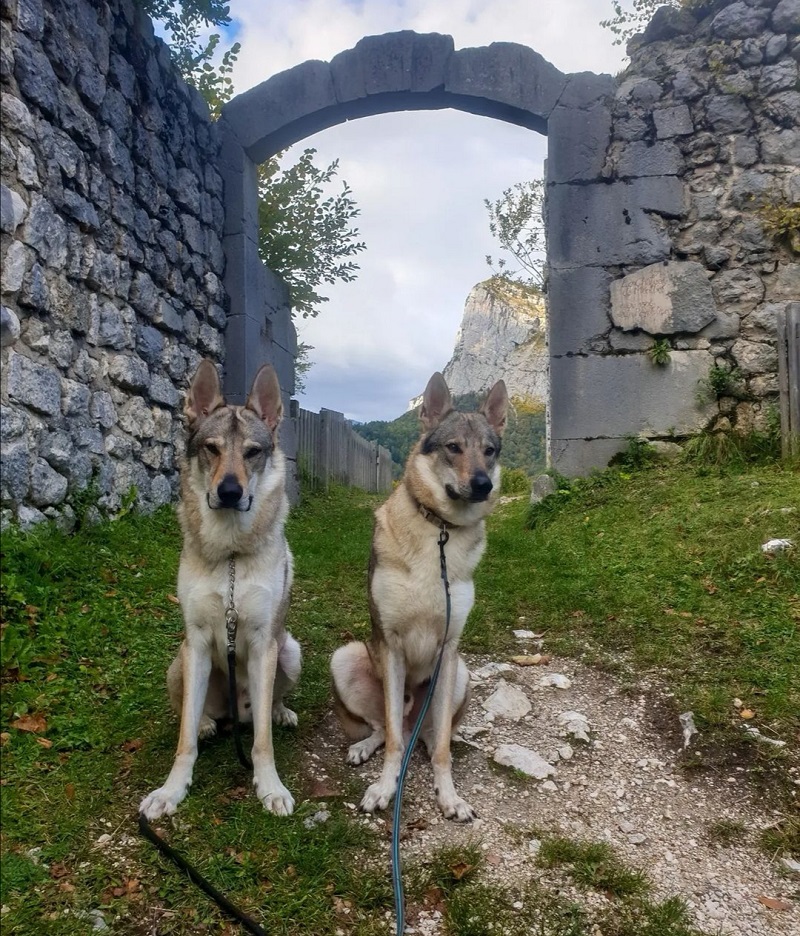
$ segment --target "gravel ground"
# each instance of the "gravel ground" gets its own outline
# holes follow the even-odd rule
[[[534,879],[591,908],[600,906],[607,897],[574,888],[563,871],[539,869],[535,863],[536,839],[530,830],[611,843],[629,866],[646,870],[652,881],[654,898],[679,895],[686,900],[697,926],[717,936],[800,936],[800,879],[771,860],[758,848],[759,833],[779,819],[753,788],[744,766],[694,777],[680,769],[681,729],[674,718],[675,731],[658,729],[652,693],[634,699],[610,677],[572,661],[553,658],[547,665],[515,666],[504,672],[487,673],[485,658],[468,660],[471,671],[487,674],[474,682],[471,704],[461,732],[466,740],[454,740],[454,775],[458,791],[477,809],[480,818],[469,827],[442,820],[433,797],[430,767],[420,750],[414,754],[405,793],[404,824],[413,823],[402,849],[406,863],[442,846],[476,841],[487,855],[482,879],[512,886]],[[556,768],[544,781],[525,778],[491,761],[497,747],[508,742],[530,748]],[[346,743],[332,716],[309,754],[323,776],[340,776]],[[505,680],[517,702],[521,691],[531,704],[530,712],[516,720],[487,713],[482,704],[501,684]],[[741,842],[724,846],[709,838],[709,826],[722,819],[741,823],[747,830]],[[586,716],[591,730],[589,743],[567,736],[557,717],[569,709]],[[349,768],[365,788],[380,774],[382,752],[360,768]],[[439,914],[424,912],[415,924],[415,932],[432,935],[441,932]],[[556,674],[568,677],[568,689],[540,685],[544,677]],[[363,817],[364,822],[388,831],[387,817]],[[537,653],[537,641],[521,641],[519,653]],[[758,898],[778,899],[789,907],[772,910]]]

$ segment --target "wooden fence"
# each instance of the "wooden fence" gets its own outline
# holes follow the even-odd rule
[[[779,364],[778,369],[779,383],[782,448],[783,456],[800,455],[800,302],[791,302],[786,304],[785,309],[778,314],[777,327]]]
[[[342,413],[322,408],[318,414],[302,409],[293,402],[292,413],[295,423],[297,438],[297,455],[301,486],[326,487],[332,482],[379,493],[389,491],[392,485],[392,459],[389,451],[377,443],[366,440],[353,430]]]

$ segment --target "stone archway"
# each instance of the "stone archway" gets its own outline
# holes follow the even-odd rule
[[[647,211],[667,209],[682,198],[679,179],[672,177],[651,194],[603,183],[601,175],[611,135],[610,99],[616,86],[612,76],[587,73],[565,75],[530,48],[509,42],[455,51],[451,36],[401,32],[365,38],[330,62],[310,61],[272,77],[226,104],[218,125],[221,138],[220,167],[225,181],[225,282],[230,301],[226,340],[226,391],[230,399],[242,403],[254,372],[265,359],[276,365],[287,400],[292,390],[296,338],[284,284],[262,264],[258,256],[256,165],[283,149],[323,129],[355,118],[403,110],[451,108],[510,122],[547,135],[549,307],[548,326],[551,355],[551,390],[548,411],[549,446],[554,467],[572,475],[603,463],[619,446],[600,425],[576,434],[570,428],[575,399],[571,355],[584,353],[590,339],[608,328],[609,264],[642,263],[640,244],[651,245],[644,262],[654,262],[669,256]],[[620,391],[592,375],[600,396],[618,397]],[[624,212],[625,225],[610,224],[611,208]],[[291,457],[295,445],[290,425],[283,443]],[[592,413],[603,413],[604,398],[591,405]]]

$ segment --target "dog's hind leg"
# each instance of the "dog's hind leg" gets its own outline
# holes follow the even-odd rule
[[[383,689],[375,674],[366,646],[360,642],[352,642],[338,649],[333,655],[331,661],[331,670],[335,708],[346,736],[354,742],[349,748],[346,760],[352,765],[360,765],[370,758],[385,742]]]
[[[287,632],[285,636],[285,640],[279,652],[277,668],[273,693],[272,718],[274,723],[287,726],[296,726],[298,722],[297,714],[286,706],[283,701],[284,696],[294,688],[298,681],[301,669],[302,654],[300,646],[293,636]]]

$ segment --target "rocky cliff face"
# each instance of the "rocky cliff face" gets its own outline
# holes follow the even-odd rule
[[[498,379],[505,379],[510,396],[546,403],[548,375],[547,376],[546,316],[543,298],[518,285],[487,281],[474,286],[467,299],[452,358],[442,372],[452,393],[458,395],[486,390]],[[409,409],[421,403],[420,397],[410,401]]]

